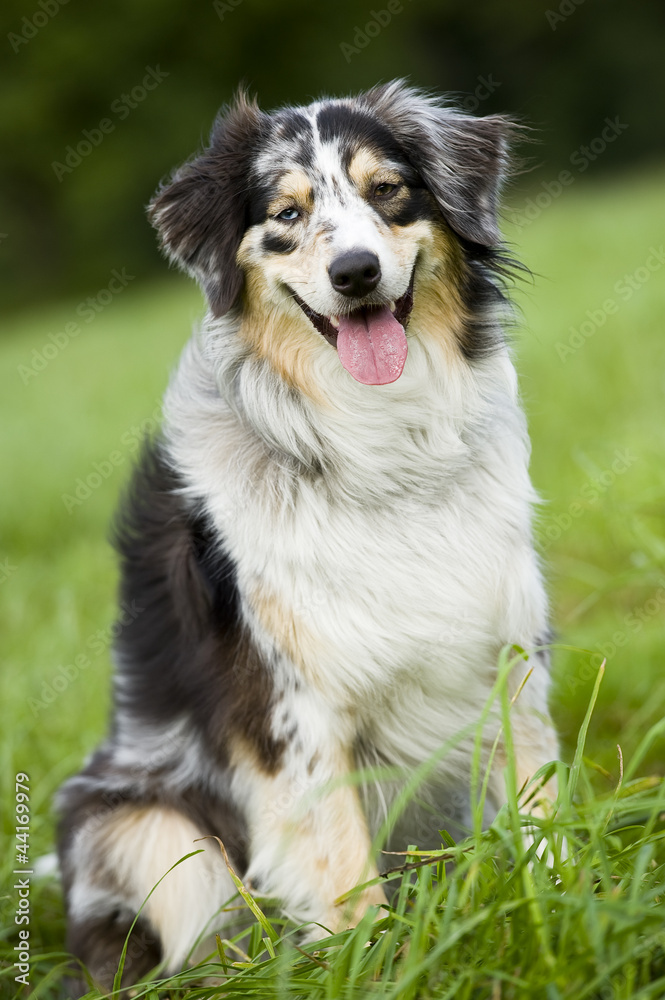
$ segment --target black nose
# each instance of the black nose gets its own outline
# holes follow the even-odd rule
[[[372,252],[361,250],[354,250],[342,254],[333,261],[328,269],[331,282],[335,290],[346,296],[353,297],[361,297],[372,291],[380,281],[381,271],[378,257]]]

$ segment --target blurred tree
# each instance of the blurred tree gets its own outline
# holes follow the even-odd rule
[[[577,148],[598,136],[607,117],[618,117],[629,126],[608,157],[598,159],[598,171],[662,154],[665,87],[661,66],[665,26],[665,10],[658,0],[644,0],[630,7],[618,0],[481,0],[472,5],[445,0],[380,0],[366,7],[349,0],[315,6],[305,0],[213,0],[196,4],[178,0],[113,0],[105,4],[76,4],[68,0],[5,0],[2,11],[4,55],[0,93],[0,246],[3,300],[10,306],[63,293],[86,293],[105,284],[112,267],[124,267],[145,277],[160,266],[153,235],[144,218],[144,207],[161,177],[204,142],[216,110],[243,79],[259,94],[262,105],[304,101],[324,93],[348,93],[400,75],[439,91],[454,91],[466,108],[480,114],[501,110],[519,115],[542,130],[538,157],[548,178],[556,176]]]

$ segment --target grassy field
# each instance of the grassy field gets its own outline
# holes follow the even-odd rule
[[[268,921],[222,953],[238,974],[222,995],[259,997],[504,998],[662,997],[665,993],[660,819],[665,803],[657,777],[665,772],[665,741],[658,731],[644,736],[665,715],[665,676],[662,665],[665,631],[665,338],[664,174],[652,172],[593,187],[581,180],[530,221],[523,218],[524,199],[513,199],[523,225],[508,224],[507,235],[536,277],[515,293],[522,315],[513,338],[533,443],[532,475],[542,498],[537,531],[548,573],[557,636],[552,707],[562,735],[564,761],[572,764],[600,662],[607,661],[582,760],[580,748],[555,822],[544,825],[554,863],[526,865],[515,798],[492,830],[450,850],[460,864],[419,865],[415,884],[404,878],[393,914],[328,942],[326,952],[308,958],[293,948],[293,934]],[[155,428],[166,379],[201,305],[197,291],[174,274],[158,287],[133,276],[117,294],[104,292],[111,274],[89,293],[94,302],[68,302],[13,319],[0,347],[4,488],[0,495],[0,633],[3,643],[2,822],[8,848],[3,869],[2,925],[8,963],[15,960],[17,890],[13,889],[14,775],[22,771],[30,778],[30,859],[53,849],[52,794],[101,738],[107,722],[110,626],[114,613],[115,566],[106,541],[107,525],[142,432]],[[33,881],[30,902],[31,981],[40,996],[57,997],[63,934],[62,903],[55,883]],[[15,996],[14,970],[8,966],[0,980],[0,995]],[[564,832],[571,846],[568,862],[558,856]]]

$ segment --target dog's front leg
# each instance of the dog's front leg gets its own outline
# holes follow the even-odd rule
[[[371,905],[381,905],[387,900],[380,884],[359,892],[343,903],[336,902],[340,896],[379,874],[370,853],[370,838],[356,788],[348,781],[353,765],[350,743],[339,736],[346,727],[337,720],[327,719],[301,697],[290,708],[281,758],[268,764],[247,739],[236,740],[232,754],[234,792],[244,805],[248,822],[250,847],[247,881],[263,894],[276,897],[289,917],[300,923],[312,922],[332,932],[355,925]],[[325,935],[325,929],[314,927],[309,936],[314,939]]]
[[[559,757],[559,746],[555,728],[549,714],[547,699],[549,683],[547,659],[542,653],[534,657],[533,671],[523,689],[519,689],[517,677],[511,678],[509,684],[509,692],[514,699],[510,719],[515,771],[515,782],[518,793],[522,791],[522,804],[531,815],[537,818],[545,818],[551,815],[557,796],[557,781],[555,775],[537,785],[529,785],[538,770]],[[490,780],[490,792],[497,806],[503,805],[508,800],[505,779],[506,758],[505,745],[499,749]],[[528,835],[528,841],[533,841],[535,835],[532,830]]]

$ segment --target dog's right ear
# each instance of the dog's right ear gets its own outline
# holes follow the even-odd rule
[[[160,234],[163,249],[170,258],[200,282],[215,316],[221,316],[234,305],[243,287],[244,276],[236,261],[236,255],[246,228],[249,191],[248,176],[266,116],[260,110],[255,100],[250,101],[241,90],[232,105],[220,113],[213,128],[209,147],[200,155],[177,170],[169,182],[160,188],[149,205],[148,217]]]

